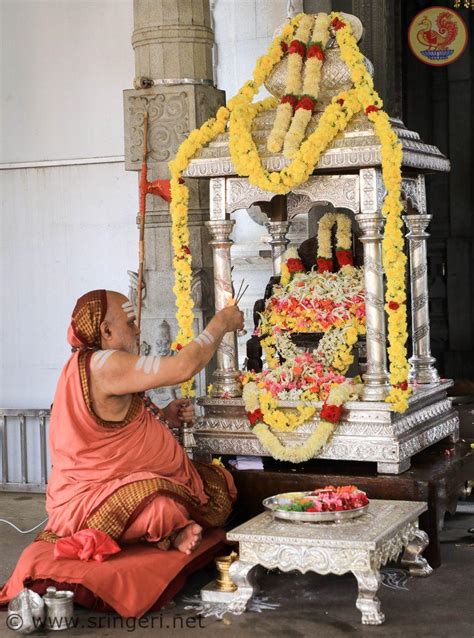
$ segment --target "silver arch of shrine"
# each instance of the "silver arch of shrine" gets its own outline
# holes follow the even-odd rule
[[[330,204],[336,209],[352,211],[362,241],[365,290],[367,363],[363,379],[364,386],[362,400],[346,403],[344,417],[318,458],[377,462],[378,472],[397,474],[407,470],[412,455],[446,437],[458,440],[459,420],[446,393],[453,382],[439,378],[430,349],[430,335],[426,248],[427,228],[431,218],[426,208],[425,173],[449,171],[449,162],[436,147],[423,143],[416,132],[408,130],[400,120],[390,120],[403,146],[402,187],[406,213],[404,217],[409,258],[409,274],[411,294],[411,334],[410,383],[414,385],[408,411],[403,414],[394,413],[384,400],[388,391],[386,324],[384,305],[384,278],[381,250],[384,221],[381,211],[385,191],[382,179],[380,145],[371,124],[362,113],[354,117],[345,131],[337,137],[322,156],[312,176],[286,196],[284,213],[266,224],[270,237],[274,275],[279,275],[282,256],[289,242],[286,236],[294,218],[319,204]],[[211,236],[216,310],[223,308],[232,291],[230,234],[235,222],[230,218],[233,212],[259,202],[269,202],[275,195],[250,184],[248,179],[236,175],[230,156],[228,135],[226,131],[203,149],[191,162],[185,174],[189,178],[208,178],[210,191],[210,219],[206,224]],[[197,421],[194,432],[198,447],[216,454],[237,455],[268,455],[250,428],[244,409],[237,365],[237,344],[235,334],[227,334],[217,352],[217,366],[212,379],[212,396],[199,398],[204,414]],[[340,57],[334,39],[327,51],[322,73],[319,108],[323,110],[335,93],[351,86],[349,70]],[[252,132],[264,165],[269,170],[280,170],[290,162],[281,155],[268,153],[265,144],[275,116],[275,110],[258,114]],[[319,421],[316,416],[291,433],[278,434],[283,445],[296,445],[304,442]],[[267,88],[277,96],[283,70],[277,70]],[[322,111],[314,113],[308,132],[314,130]],[[279,402],[282,408],[294,408],[295,402]]]

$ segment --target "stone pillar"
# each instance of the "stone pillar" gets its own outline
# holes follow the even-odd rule
[[[273,275],[278,277],[281,273],[281,266],[283,254],[284,254],[290,241],[286,236],[290,227],[290,221],[269,221],[265,225],[271,237],[269,243],[271,247]]]
[[[429,303],[428,288],[427,255],[426,241],[429,236],[426,230],[432,216],[428,214],[410,214],[402,216],[409,230],[406,236],[409,241],[410,265],[411,295],[412,330],[413,355],[409,360],[411,366],[409,378],[411,383],[415,381],[419,384],[434,383],[439,382],[439,375],[434,366],[436,359],[431,356],[430,343]]]
[[[132,42],[135,53],[135,89],[124,91],[125,149],[125,169],[140,171],[143,148],[143,114],[148,110],[148,180],[169,178],[168,162],[173,158],[180,144],[194,128],[198,127],[216,111],[225,101],[224,93],[213,86],[212,54],[213,34],[208,0],[134,0],[134,28]],[[148,194],[145,236],[145,294],[142,318],[142,335],[144,340],[154,348],[160,323],[165,319],[170,325],[173,338],[177,331],[175,300],[173,292],[174,276],[172,265],[171,223],[168,203],[157,197]],[[208,209],[209,203],[208,184],[203,180],[189,180],[190,195],[189,207],[190,244],[193,272],[193,296],[195,304],[195,332],[199,333],[213,313],[212,288],[212,251],[208,244],[209,236],[204,224],[209,217]],[[207,383],[203,372],[197,380],[197,394],[203,394]]]
[[[388,391],[388,379],[386,357],[386,338],[384,304],[384,289],[381,245],[383,220],[381,213],[381,204],[383,199],[381,171],[374,169],[361,169],[360,174],[360,181],[361,213],[355,217],[362,232],[360,239],[363,244],[364,258],[364,277],[366,320],[367,368],[363,377],[364,387],[362,396],[363,400],[372,401],[384,400]]]

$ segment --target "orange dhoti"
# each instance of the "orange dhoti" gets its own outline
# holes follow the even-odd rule
[[[230,513],[236,492],[231,475],[224,469],[215,465],[193,464],[167,427],[147,410],[141,396],[134,395],[129,411],[123,422],[105,422],[93,413],[90,402],[88,375],[88,363],[91,352],[79,352],[72,355],[61,374],[52,410],[50,428],[50,444],[53,469],[48,485],[46,506],[49,517],[47,530],[40,535],[40,539],[53,541],[59,537],[69,536],[82,529],[97,529],[105,532],[118,541],[130,542],[137,540],[162,541],[194,520],[204,527],[218,527],[223,525]]]

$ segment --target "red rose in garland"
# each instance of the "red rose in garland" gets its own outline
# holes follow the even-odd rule
[[[299,101],[297,105],[295,110],[302,108],[307,110],[309,111],[313,111],[315,107],[316,103],[316,100],[315,100],[309,96],[303,96]]]
[[[303,272],[304,270],[304,266],[301,260],[296,258],[289,258],[287,262],[287,267],[290,273]]]
[[[333,261],[332,259],[320,258],[317,258],[317,262],[318,272],[322,273],[323,272],[333,272]]]
[[[247,413],[247,417],[249,420],[251,425],[253,426],[259,421],[263,420],[263,414],[261,410],[260,409],[256,409],[255,411]]]
[[[366,115],[368,115],[372,112],[376,112],[380,110],[380,108],[374,105],[369,105],[365,110]]]
[[[318,44],[311,44],[308,49],[307,56],[309,58],[313,57],[317,57],[319,60],[324,61],[325,56],[322,47]]]
[[[291,104],[292,108],[295,109],[298,102],[298,98],[294,95],[290,94],[287,94],[282,97],[280,101],[281,104],[287,103]]]
[[[336,30],[338,30],[346,26],[345,23],[338,18],[337,17],[331,22],[331,26]]]
[[[342,414],[342,406],[324,404],[320,414],[321,418],[332,423],[337,423],[340,421]]]
[[[350,265],[353,266],[353,257],[352,252],[351,250],[337,249],[336,250],[336,256],[339,266],[342,267],[346,265]]]
[[[306,45],[302,42],[297,40],[293,40],[290,44],[289,48],[288,50],[289,54],[295,53],[299,54],[303,59],[306,54]]]

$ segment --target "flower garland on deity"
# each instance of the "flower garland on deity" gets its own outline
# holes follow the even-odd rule
[[[352,350],[360,334],[365,334],[365,308],[362,270],[346,265],[337,273],[327,272],[293,273],[289,282],[274,286],[274,294],[267,301],[255,334],[260,336],[267,366],[261,373],[249,373],[243,376],[243,399],[249,421],[260,442],[276,459],[298,462],[311,458],[326,444],[342,414],[342,403],[356,393],[356,383],[344,376],[353,360]],[[292,432],[315,415],[317,401],[323,402],[319,423],[315,431],[302,445],[285,448],[277,438],[277,432]],[[313,352],[301,352],[289,337],[292,332],[324,332],[323,337]],[[287,400],[299,401],[296,411],[278,409],[278,402]],[[300,262],[295,248],[287,250],[285,264]],[[342,402],[334,403],[335,396]]]
[[[247,373],[244,386],[243,397],[249,420],[257,437],[264,449],[270,452],[274,459],[296,463],[303,462],[317,455],[326,444],[342,416],[343,405],[350,399],[357,400],[360,394],[361,386],[352,381],[346,379],[342,375],[324,374],[320,365],[311,354],[305,353],[284,365],[277,381],[271,377],[271,372],[267,372],[256,383],[251,373]],[[316,429],[302,445],[284,446],[274,432],[292,432],[313,416],[317,410],[313,402],[318,400],[324,401],[320,414],[320,421]],[[278,401],[287,396],[291,400],[297,400],[296,415],[276,409]],[[314,389],[307,389],[307,382],[304,378],[309,372],[311,376]]]
[[[373,124],[381,143],[382,171],[387,192],[382,211],[387,220],[383,243],[383,261],[387,279],[386,309],[388,314],[388,329],[391,391],[387,399],[394,410],[403,411],[407,406],[408,388],[407,384],[408,368],[405,343],[407,337],[405,275],[406,258],[403,252],[403,235],[401,231],[401,169],[402,147],[391,127],[388,117],[381,109],[383,103],[373,87],[373,81],[366,68],[349,23],[344,22],[337,12],[329,16],[343,60],[350,68],[354,88],[336,95],[321,116],[315,130],[300,146],[289,165],[279,172],[264,168],[251,132],[253,122],[258,112],[276,107],[276,99],[268,98],[253,104],[254,97],[288,48],[306,14],[300,14],[291,20],[270,46],[268,53],[257,60],[252,80],[245,83],[226,108],[219,109],[217,115],[192,132],[179,148],[175,160],[170,162],[171,188],[172,241],[174,250],[175,286],[179,331],[174,345],[177,349],[193,338],[193,319],[191,294],[191,261],[187,223],[188,189],[180,180],[192,157],[204,146],[229,127],[229,147],[234,168],[239,175],[248,177],[250,183],[275,194],[285,194],[306,181],[313,172],[322,154],[339,132],[343,131],[352,117],[362,109]],[[182,387],[184,394],[189,394],[192,385],[188,383]]]
[[[352,246],[351,221],[348,215],[341,213],[333,213],[329,212],[322,216],[319,222],[318,227],[317,243],[318,247],[317,258],[317,266],[319,272],[327,271],[331,272],[335,269],[332,256],[331,233],[333,226],[337,223],[336,236],[336,257],[339,267],[347,265],[353,265],[353,260],[351,248]]]
[[[281,267],[280,280],[280,285],[285,286],[290,282],[294,274],[304,272],[305,269],[297,250],[295,247],[288,248],[283,256]]]
[[[298,102],[298,96],[301,91],[301,73],[306,52],[306,48],[314,19],[312,15],[304,15],[299,22],[294,37],[288,49],[288,69],[285,93],[281,98],[277,109],[273,127],[267,142],[267,148],[272,152],[279,152],[283,145],[284,140],[291,122],[293,114]]]
[[[315,17],[314,26],[310,41],[306,49],[306,61],[304,67],[304,77],[302,91],[294,108],[294,114],[288,131],[285,136],[283,150],[284,157],[290,159],[295,156],[305,135],[307,127],[314,112],[319,92],[322,68],[325,57],[324,52],[330,36],[329,28],[330,24],[330,17],[326,14],[320,13]]]
[[[326,271],[333,272],[334,268],[332,256],[331,233],[334,224],[337,224],[336,235],[336,257],[340,269],[346,265],[353,265],[352,249],[352,226],[350,217],[343,213],[329,213],[323,215],[319,221],[318,225],[317,242],[318,249],[317,254],[317,266],[318,272],[322,272]],[[304,272],[305,268],[296,248],[292,246],[285,251],[282,260],[280,278],[280,285],[285,285],[290,282],[294,274]]]
[[[275,285],[273,295],[267,301],[255,334],[261,338],[261,344],[269,369],[276,369],[280,364],[280,356],[289,361],[298,354],[298,349],[292,343],[288,335],[292,333],[324,333],[314,353],[326,370],[332,369],[344,374],[353,360],[352,349],[359,335],[365,335],[365,312],[363,278],[363,270],[350,266],[344,266],[338,273],[322,272],[296,273],[288,284]]]

